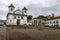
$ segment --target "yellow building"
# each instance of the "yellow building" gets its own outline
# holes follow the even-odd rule
[[[48,19],[54,18],[54,14],[53,13],[51,17],[51,15],[47,16],[47,20]]]

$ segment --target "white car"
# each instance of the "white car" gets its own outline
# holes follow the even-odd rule
[[[32,23],[27,23],[27,25],[32,25]]]

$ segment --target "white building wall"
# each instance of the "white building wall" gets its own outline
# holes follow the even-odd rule
[[[58,22],[59,28],[60,26],[60,20],[59,18]]]
[[[47,25],[52,26],[59,25],[60,28],[60,19],[52,19],[54,20],[49,20],[45,21],[45,25]],[[57,22],[58,20],[58,23],[56,23]],[[55,20],[55,23],[54,22]],[[51,22],[53,23],[50,23]]]
[[[9,19],[13,19],[15,17],[13,15],[9,15],[8,18]]]
[[[24,21],[23,23],[23,19],[20,20],[20,25],[23,25]]]
[[[17,20],[15,19],[8,19],[6,23],[8,25],[17,25]]]
[[[8,25],[17,25],[16,22],[18,20],[14,19],[14,16],[13,15],[9,15],[6,23]]]
[[[13,24],[16,25],[17,25],[17,20],[15,19],[13,19]]]
[[[24,22],[22,23],[27,24],[27,16],[24,16],[23,19]]]
[[[8,18],[7,23],[5,24],[10,25],[17,25],[17,19],[21,19],[20,20],[20,25],[27,24],[27,16],[24,16],[22,20],[20,15],[19,18],[17,17],[19,16],[16,16],[16,20],[13,15],[9,15]]]

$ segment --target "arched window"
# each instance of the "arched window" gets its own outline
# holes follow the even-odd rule
[[[16,16],[14,16],[14,19],[16,19]]]
[[[52,24],[51,20],[50,23],[51,24]]]
[[[60,26],[58,24],[58,19],[56,22],[56,26]]]
[[[19,19],[19,16],[18,17]]]
[[[58,20],[55,22],[58,23]]]
[[[11,8],[11,11],[13,11],[13,8]]]
[[[10,20],[10,23],[12,23],[12,20]]]
[[[21,16],[21,19],[23,19],[23,16]]]
[[[55,20],[54,23],[55,25]]]
[[[10,21],[11,23],[11,20]]]
[[[35,19],[34,22],[35,24]]]

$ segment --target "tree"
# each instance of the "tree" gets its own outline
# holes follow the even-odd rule
[[[39,19],[44,18],[45,18],[42,14],[41,16],[36,17]]]
[[[32,15],[28,15],[27,18],[29,20],[31,20],[33,16]]]

